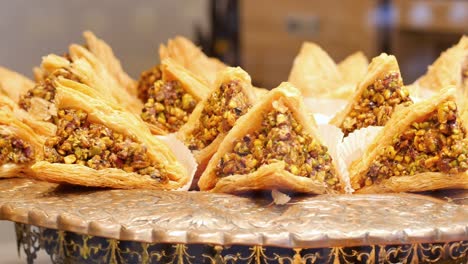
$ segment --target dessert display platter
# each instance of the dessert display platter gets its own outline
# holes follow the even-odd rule
[[[272,204],[271,198],[267,195],[257,194],[253,197],[197,192],[174,192],[143,190],[108,190],[73,187],[25,179],[6,179],[0,187],[0,219],[15,221],[18,243],[32,263],[38,250],[45,250],[57,264],[66,261],[85,263],[326,263],[336,261],[347,263],[404,263],[448,260],[466,263],[468,251],[468,200],[466,191],[443,191],[420,194],[352,195],[327,195],[295,197],[285,205]]]

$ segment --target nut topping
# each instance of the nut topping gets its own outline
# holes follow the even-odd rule
[[[199,122],[194,130],[187,139],[187,143],[190,150],[200,150],[206,147],[214,141],[219,134],[228,132],[231,129],[238,118],[246,113],[251,106],[246,95],[243,92],[239,80],[235,80],[222,84],[220,88],[212,93],[207,100],[203,110],[202,111]]]
[[[224,177],[236,174],[247,174],[256,171],[260,166],[280,161],[284,161],[286,166],[286,170],[295,175],[306,177],[323,182],[332,187],[337,188],[339,184],[332,162],[332,157],[327,153],[328,149],[311,136],[303,132],[303,126],[299,124],[292,114],[285,109],[279,109],[264,114],[261,128],[257,131],[249,133],[242,138],[235,141],[232,152],[224,154],[216,168],[216,173],[218,177]]]
[[[181,83],[177,81],[171,81],[165,82],[161,80],[157,80],[149,89],[147,94],[148,98],[142,111],[141,117],[146,122],[153,124],[158,124],[166,128],[170,132],[176,132],[181,126],[187,122],[189,116],[192,112],[198,102],[192,95],[188,93],[181,87]]]
[[[21,139],[11,135],[5,134],[0,134],[0,166],[8,163],[12,163],[21,164],[32,162],[34,159],[33,149],[31,145],[27,142]]]
[[[58,110],[58,116],[55,120],[57,127],[57,133],[55,137],[48,138],[45,144],[45,160],[54,163],[77,164],[83,165],[97,170],[109,168],[116,168],[121,169],[127,172],[135,172],[142,175],[148,175],[154,179],[163,182],[167,181],[163,165],[151,159],[145,146],[138,142],[133,138],[114,131],[103,125],[89,122],[87,113],[81,110],[65,109]]]
[[[361,98],[353,105],[351,110],[344,120],[340,127],[346,136],[354,130],[370,126],[384,126],[390,118],[394,111],[396,106],[399,105],[407,106],[412,104],[409,94],[402,82],[399,73],[395,72],[387,75],[382,79],[377,80],[366,88],[361,95]]]
[[[396,136],[393,142],[394,145],[383,148],[380,154],[371,165],[367,174],[367,178],[363,184],[368,185],[393,176],[408,175],[413,175],[418,173],[427,172],[459,173],[468,170],[468,139],[465,139],[466,132],[464,127],[457,121],[457,107],[454,101],[447,101],[441,105],[426,118],[415,122],[404,132],[400,135]]]

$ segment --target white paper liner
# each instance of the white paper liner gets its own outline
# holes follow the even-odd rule
[[[155,136],[161,140],[169,146],[174,153],[178,161],[185,167],[187,171],[189,176],[189,180],[185,185],[175,191],[188,191],[191,185],[194,178],[195,174],[198,165],[192,153],[181,141],[177,139],[176,135],[173,133],[163,136]]]
[[[350,166],[352,162],[362,157],[369,144],[372,143],[377,134],[384,128],[380,126],[368,126],[370,127],[363,128],[356,130],[345,137],[342,143],[339,148],[339,153],[341,160],[345,161],[345,166],[348,167]]]
[[[333,116],[340,111],[346,106],[348,102],[347,100],[339,99],[323,99],[319,98],[305,97],[304,99],[304,103],[307,110],[315,114],[321,114],[327,116]]]
[[[354,192],[351,186],[349,172],[345,162],[341,154],[341,146],[344,135],[342,131],[338,127],[328,124],[322,124],[318,126],[318,132],[321,136],[322,142],[328,149],[329,153],[335,161],[335,165],[336,165],[339,172],[340,182],[344,184],[344,189],[346,193],[350,193]]]
[[[330,124],[329,123],[333,116],[326,115],[318,113],[314,113],[316,114],[313,114],[315,120],[317,124],[317,125],[328,124]]]

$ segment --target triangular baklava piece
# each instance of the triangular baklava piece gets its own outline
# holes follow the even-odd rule
[[[252,88],[250,76],[240,68],[227,68],[219,74],[218,78],[215,84],[215,88],[211,90],[210,95],[197,105],[186,124],[179,130],[178,136],[188,147],[193,153],[199,165],[199,171],[203,171],[206,164],[217,149],[224,137],[234,124],[239,117],[245,114],[255,101],[255,96]]]
[[[128,111],[120,110],[110,106],[103,100],[97,99],[80,92],[82,84],[62,78],[56,79],[55,101],[57,108],[57,116],[53,119],[58,129],[55,136],[47,138],[44,148],[44,161],[39,161],[32,166],[36,178],[54,182],[88,186],[122,188],[177,189],[188,183],[188,172],[177,160],[171,149],[164,143],[152,135],[143,121]]]
[[[350,166],[351,183],[358,192],[374,193],[387,192],[423,191],[448,188],[468,188],[468,143],[466,127],[459,117],[454,95],[455,88],[445,90],[433,97],[397,111],[369,146],[362,157]]]
[[[0,67],[0,94],[8,95],[13,101],[18,102],[21,95],[25,93],[35,85],[33,81],[30,80],[26,77],[18,73],[12,71],[6,68]]]
[[[86,41],[86,45],[83,46],[92,53],[104,64],[108,71],[120,85],[126,89],[128,93],[135,97],[137,96],[136,81],[131,78],[123,69],[120,62],[116,57],[113,52],[111,47],[105,42],[101,39],[97,38],[91,31],[84,31],[83,35]]]
[[[338,87],[342,82],[342,78],[337,66],[333,60],[321,47],[314,43],[308,42],[304,42],[299,53],[294,60],[292,68],[289,76],[288,81],[300,89],[304,96],[315,97],[323,97],[324,95]]]
[[[331,120],[330,123],[339,127],[344,132],[345,136],[358,129],[370,126],[384,126],[398,106],[407,106],[412,104],[409,94],[404,86],[396,59],[394,56],[383,53],[379,56],[373,59],[365,76],[359,84],[355,93],[346,107]]]
[[[15,115],[6,108],[0,108],[0,178],[15,177],[31,173],[30,166],[34,163],[36,159],[40,159],[42,154],[42,149],[44,142],[44,138],[38,135],[29,127],[20,120],[15,117]]]
[[[149,126],[153,134],[159,135],[176,132],[185,124],[198,103],[204,99],[209,93],[209,88],[206,84],[173,60],[168,58],[163,60],[160,66],[156,66],[142,74],[138,87],[140,97],[145,103],[141,113],[141,117]]]
[[[227,66],[216,58],[212,58],[203,53],[202,50],[189,40],[180,36],[175,37],[175,38],[168,40],[167,46],[161,45],[159,51],[160,59],[171,58],[184,67],[195,74],[197,76],[205,80],[212,85],[215,82],[218,72],[224,70]]]
[[[277,88],[272,90],[250,109],[248,113],[240,118],[219,146],[215,154],[208,164],[198,183],[201,190],[232,193],[255,190],[270,190],[275,189],[298,192],[313,193],[337,192],[343,190],[335,164],[326,147],[322,144],[312,121],[305,110],[300,92],[289,83],[283,83]]]

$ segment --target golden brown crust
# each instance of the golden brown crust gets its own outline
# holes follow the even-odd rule
[[[86,41],[87,47],[105,66],[110,74],[114,76],[114,77],[120,85],[126,89],[128,93],[137,98],[137,85],[136,81],[131,78],[123,69],[120,62],[116,57],[113,52],[111,47],[106,43],[102,40],[98,38],[90,31],[86,31],[82,34]]]
[[[443,52],[433,64],[429,66],[427,72],[417,80],[414,84],[418,89],[424,88],[438,91],[444,87],[451,86],[460,86],[462,82],[461,72],[464,59],[468,57],[468,36],[463,36],[457,44]]]
[[[44,161],[36,163],[32,168],[37,173],[35,177],[45,180],[89,186],[105,186],[119,188],[141,188],[164,189],[175,189],[184,185],[188,180],[188,173],[184,167],[179,163],[171,149],[164,143],[152,135],[146,125],[136,116],[126,111],[120,110],[110,106],[101,100],[87,96],[79,91],[80,84],[62,78],[57,80],[57,85],[56,104],[59,109],[63,108],[78,109],[85,111],[88,115],[88,121],[105,125],[106,127],[124,135],[137,139],[139,143],[147,147],[148,155],[159,163],[164,165],[165,170],[169,179],[169,183],[159,183],[147,175],[143,176],[136,173],[128,173],[118,169],[111,169],[95,170],[85,166],[74,164],[70,165],[51,163]]]
[[[175,38],[168,40],[167,46],[161,45],[159,51],[160,59],[171,58],[184,67],[212,85],[215,81],[218,73],[228,67],[218,59],[207,57],[192,41],[180,36],[175,37]]]
[[[7,69],[3,67],[0,67],[0,94],[5,94],[17,103],[21,95],[25,93],[34,86],[34,82],[24,76],[20,74]]]
[[[294,60],[292,68],[289,76],[288,81],[301,90],[302,94],[305,96],[316,97],[322,97],[339,86],[342,82],[342,78],[337,66],[330,56],[322,49],[317,44],[309,42],[304,42],[299,53]]]
[[[240,118],[218,147],[216,152],[209,162],[205,170],[198,183],[201,190],[209,190],[217,192],[241,192],[249,190],[277,189],[309,193],[316,193],[335,192],[326,188],[325,183],[316,181],[307,177],[297,176],[285,170],[285,162],[281,161],[266,165],[262,165],[254,172],[242,175],[237,174],[220,178],[216,174],[216,168],[219,162],[225,153],[232,151],[235,140],[241,138],[249,132],[257,130],[261,125],[263,117],[262,113],[275,109],[278,105],[282,105],[286,106],[296,119],[298,123],[303,125],[305,133],[309,134],[320,142],[320,138],[310,117],[305,110],[300,92],[289,83],[282,83],[278,88],[274,89],[262,98],[262,100],[252,107],[247,114]]]
[[[242,91],[247,97],[249,104],[253,104],[256,98],[252,88],[250,76],[239,67],[235,68],[228,67],[220,73],[215,83],[214,88],[211,92],[212,93],[222,85],[222,84],[227,83],[233,80],[239,80]],[[183,142],[187,142],[189,135],[193,133],[199,123],[200,117],[209,97],[208,95],[204,100],[197,105],[189,118],[188,122],[183,126],[182,126],[177,135]],[[204,167],[216,150],[226,134],[224,133],[220,133],[213,142],[203,149],[193,152],[200,169]]]
[[[409,107],[399,109],[391,118],[386,125],[367,148],[362,157],[352,163],[349,169],[351,177],[352,188],[359,189],[366,176],[366,172],[369,168],[371,164],[377,157],[382,149],[386,146],[393,145],[394,136],[402,134],[415,120],[420,120],[435,110],[442,103],[454,99],[455,88],[445,89],[439,94],[425,101],[420,102]],[[466,188],[467,184],[460,184],[460,182],[467,179],[466,173],[454,174],[449,174],[437,172],[424,172],[409,176],[394,176],[380,182],[363,188],[361,192],[390,192],[421,191],[445,188]]]
[[[372,84],[378,79],[382,79],[389,73],[395,72],[400,73],[399,67],[395,57],[392,55],[388,55],[383,53],[379,56],[374,58],[369,66],[366,74],[362,80],[358,83],[357,88],[353,96],[349,101],[346,107],[340,112],[336,114],[330,122],[330,124],[340,127],[347,116],[351,111],[355,104],[359,104],[359,101],[364,91],[368,86]]]
[[[427,172],[409,176],[392,177],[383,181],[379,184],[367,186],[356,191],[356,193],[378,193],[411,192],[418,192],[442,189],[468,189],[468,173],[453,174],[449,175],[444,173],[432,172]]]
[[[109,71],[104,64],[97,57],[82,46],[73,44],[69,48],[70,57],[72,62],[69,66],[72,70],[80,79],[84,83],[100,92],[106,100],[110,100],[115,103],[121,105],[126,109],[136,114],[140,112],[143,106],[142,102],[132,94],[120,83],[117,80]]]

